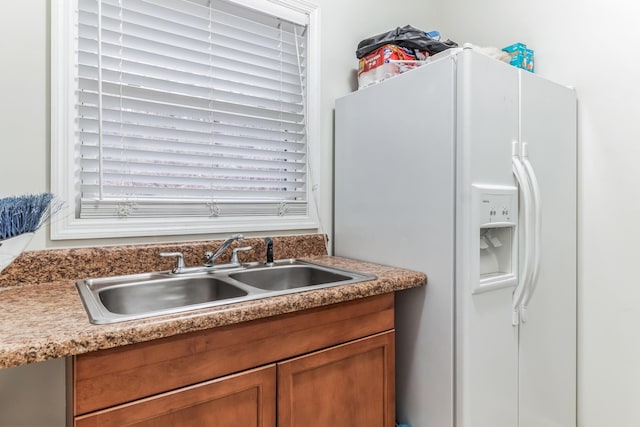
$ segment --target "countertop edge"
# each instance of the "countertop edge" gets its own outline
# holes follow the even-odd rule
[[[254,320],[275,316],[422,286],[426,284],[427,278],[425,274],[409,270],[330,256],[305,258],[314,262],[377,275],[376,280],[297,293],[207,309],[196,310],[180,314],[107,325],[93,325],[89,323],[72,280],[34,286],[27,285],[0,293],[0,312],[13,311],[15,315],[10,321],[13,325],[13,333],[10,325],[0,326],[0,368],[8,368],[57,358],[70,356],[137,343]],[[38,296],[43,294],[41,303],[45,304],[47,289],[52,295],[50,303],[58,305],[50,310],[43,310],[41,318],[27,307],[17,307],[16,301],[22,296],[33,305],[38,305]],[[3,299],[3,294],[13,298]]]

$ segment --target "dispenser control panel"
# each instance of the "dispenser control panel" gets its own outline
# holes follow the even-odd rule
[[[480,193],[480,223],[483,225],[498,223],[513,223],[518,219],[513,217],[516,212],[515,206],[516,200],[514,194],[500,194],[485,192]]]

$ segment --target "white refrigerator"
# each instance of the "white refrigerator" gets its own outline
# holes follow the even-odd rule
[[[574,90],[465,48],[445,52],[428,64],[336,100],[335,126],[334,255],[423,271],[429,279],[426,287],[399,292],[396,297],[396,347],[397,419],[414,427],[576,427],[576,98]]]

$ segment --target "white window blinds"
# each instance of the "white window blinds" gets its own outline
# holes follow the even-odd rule
[[[222,0],[79,0],[77,39],[78,80],[77,92],[80,218],[210,216],[231,217],[307,215],[306,78],[305,63],[306,25],[286,21],[270,14]]]

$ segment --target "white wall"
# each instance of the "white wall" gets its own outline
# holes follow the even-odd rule
[[[568,0],[564,1],[542,0],[519,2],[504,0],[448,0],[442,2],[443,10],[434,24],[456,41],[502,47],[521,40],[536,50],[536,73],[576,88],[579,101],[579,231],[579,358],[578,415],[580,427],[635,427],[640,425],[640,342],[638,338],[640,322],[640,291],[637,269],[640,252],[635,244],[640,233],[640,170],[635,163],[640,154],[640,89],[637,80],[637,70],[640,63],[634,44],[640,37],[636,3],[627,1]]]
[[[48,5],[45,0],[28,0],[30,1],[2,3],[0,15],[0,102],[0,198],[8,195],[47,191],[49,179],[49,141],[48,100],[49,80],[48,75],[49,53],[48,44],[49,20]],[[44,233],[40,233],[39,240],[44,241]]]
[[[403,0],[399,2],[384,0],[311,0],[320,5],[322,17],[322,61],[321,74],[322,96],[321,104],[322,116],[321,124],[322,162],[324,166],[320,183],[322,205],[321,216],[325,225],[325,232],[330,232],[332,228],[332,211],[333,115],[333,109],[337,98],[357,89],[357,62],[355,51],[358,43],[365,38],[394,29],[398,26],[410,24],[419,28],[430,29],[431,6],[440,0]]]

